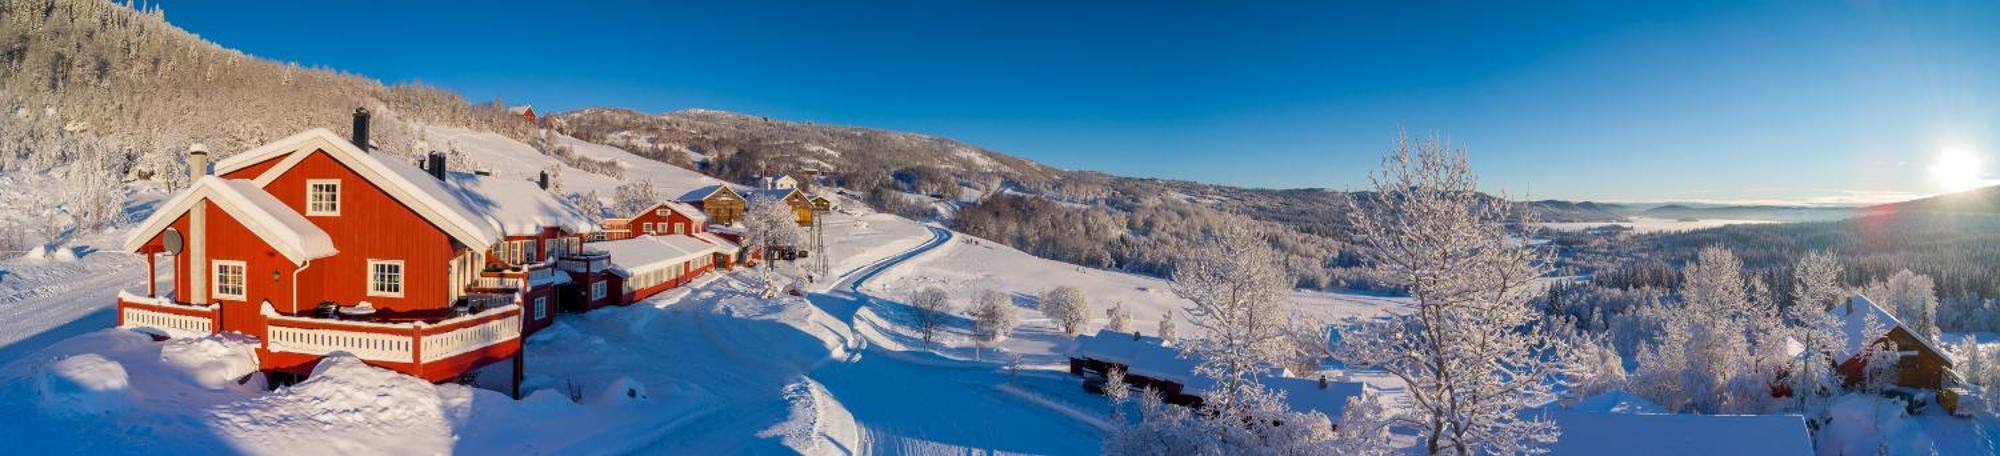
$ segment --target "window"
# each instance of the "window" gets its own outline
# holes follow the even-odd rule
[[[671,234],[681,234],[684,229],[684,223],[674,223],[671,228]]]
[[[214,292],[214,298],[226,298],[238,300],[244,300],[246,296],[246,278],[247,266],[243,261],[223,260],[213,260]]]
[[[312,216],[336,216],[340,214],[340,181],[331,179],[315,179],[307,181],[307,206],[305,215]]]
[[[662,217],[666,217],[669,215],[670,211],[666,209],[661,209],[657,211],[657,215],[661,216]]]
[[[608,294],[608,281],[597,281],[592,284],[591,296],[591,300],[594,301],[602,299]]]
[[[522,250],[522,264],[537,262],[537,240],[530,240],[522,241],[524,247]]]
[[[400,260],[368,260],[368,296],[395,297],[402,297],[404,290],[404,262]]]
[[[547,319],[547,297],[537,297],[533,302],[533,318],[537,320]]]
[[[655,230],[653,223],[648,222],[643,224],[643,232],[649,234],[653,234]]]

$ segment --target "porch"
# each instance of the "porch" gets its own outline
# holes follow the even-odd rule
[[[480,299],[482,307],[471,302],[483,295],[468,295],[466,306],[424,314],[404,313],[357,316],[343,315],[338,318],[279,314],[267,311],[248,321],[223,321],[221,306],[190,304],[120,292],[118,327],[158,332],[171,337],[198,337],[230,331],[257,337],[263,343],[258,355],[261,370],[303,374],[310,371],[320,358],[336,352],[345,352],[377,367],[398,371],[434,382],[449,380],[486,365],[516,357],[521,347],[521,307],[509,299]]]

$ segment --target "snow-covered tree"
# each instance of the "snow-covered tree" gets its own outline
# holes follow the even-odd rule
[[[1400,318],[1354,323],[1342,331],[1336,356],[1352,368],[1381,368],[1406,383],[1412,407],[1398,420],[1418,429],[1424,449],[1432,454],[1533,453],[1557,439],[1559,431],[1554,421],[1522,411],[1553,400],[1554,375],[1561,366],[1537,324],[1541,315],[1529,301],[1538,293],[1532,282],[1543,275],[1543,255],[1513,232],[1518,214],[1511,203],[1478,192],[1477,180],[1463,155],[1435,136],[1418,140],[1402,137],[1371,178],[1375,191],[1369,204],[1350,203],[1349,214],[1357,248],[1376,276],[1407,291],[1412,312]]]
[[[1858,357],[1864,362],[1861,390],[1873,394],[1878,394],[1888,389],[1896,379],[1898,362],[1900,357],[1898,348],[1893,340],[1885,338],[1867,343]],[[1863,334],[1872,335],[1886,334],[1889,330],[1889,326],[1875,317],[1875,312],[1867,312],[1863,317]]]
[[[1290,351],[1284,366],[1295,376],[1309,376],[1313,373],[1321,371],[1328,360],[1333,356],[1332,339],[1332,329],[1327,325],[1312,319],[1295,317],[1287,326],[1287,338],[1290,345]]]
[[[1572,329],[1567,329],[1551,335],[1551,341],[1572,347],[1573,358],[1562,367],[1561,376],[1565,389],[1561,404],[1572,407],[1577,401],[1627,387],[1626,371],[1623,365],[1623,360],[1611,342],[1602,334],[1594,334]],[[1551,324],[1552,329],[1574,328],[1573,324],[1563,323]]]
[[[773,248],[795,247],[801,244],[805,236],[788,204],[781,200],[770,198],[757,198],[750,201],[741,221],[745,229],[744,246],[765,252],[764,268],[759,268],[766,297],[776,296],[781,290],[780,278],[774,276],[779,264],[770,253]]]
[[[1130,320],[1131,318],[1130,312],[1124,308],[1122,302],[1118,302],[1106,310],[1107,320],[1106,329],[1115,332],[1128,333],[1133,331]]]
[[[1053,320],[1066,335],[1073,336],[1078,334],[1089,317],[1089,307],[1086,296],[1080,288],[1072,286],[1058,286],[1045,291],[1040,295],[1039,304],[1041,312],[1047,317]]]
[[[651,181],[642,179],[620,185],[614,188],[613,203],[611,208],[619,217],[628,217],[636,214],[659,203],[661,199]]]
[[[1770,298],[1751,299],[1759,295],[1768,296],[1759,282],[1747,281],[1741,275],[1741,262],[1728,248],[1705,247],[1684,270],[1681,290],[1682,308],[1666,316],[1661,328],[1662,338],[1639,357],[1640,366],[1634,376],[1635,389],[1672,410],[1692,410],[1707,413],[1762,413],[1772,405],[1769,392],[1786,366],[1772,359],[1761,359],[1753,354],[1779,359],[1785,358],[1786,330],[1775,308],[1765,306]]]
[[[1983,387],[1990,392],[1995,391],[1994,385],[1986,383],[1989,369],[1986,358],[1975,336],[1971,334],[1963,335],[1955,356],[1959,373],[1966,381],[1976,387]]]
[[[1184,310],[1189,314],[1191,323],[1202,330],[1202,337],[1187,340],[1183,350],[1202,359],[1195,372],[1216,381],[1204,401],[1204,408],[1223,414],[1240,414],[1255,385],[1252,376],[1261,370],[1280,365],[1292,349],[1286,330],[1293,314],[1284,295],[1290,282],[1270,260],[1268,245],[1244,229],[1225,227],[1212,233],[1213,239],[1188,252],[1175,269],[1172,286],[1176,294],[1193,304]]]
[[[993,345],[1004,340],[1019,323],[1019,317],[1007,294],[987,289],[979,294],[976,306],[972,311],[975,327],[975,334],[983,345]]]
[[[1394,422],[1391,414],[1373,394],[1365,392],[1349,399],[1337,426],[1333,454],[1348,456],[1385,456],[1396,454],[1397,450],[1390,438],[1389,426]]]
[[[1938,299],[1936,294],[1934,281],[1928,276],[1904,269],[1890,276],[1887,281],[1871,284],[1863,293],[1890,311],[1916,335],[1934,342],[1939,341],[1940,329],[1937,324]]]
[[[1824,422],[1831,400],[1838,395],[1842,380],[1834,369],[1832,354],[1848,344],[1842,322],[1830,309],[1848,296],[1838,281],[1842,271],[1839,260],[1829,252],[1819,251],[1802,256],[1794,267],[1794,304],[1790,306],[1788,318],[1794,325],[1793,337],[1801,346],[1801,354],[1793,360],[1787,379],[1797,408],[1811,420]]]
[[[1177,329],[1174,322],[1173,309],[1169,309],[1163,316],[1158,328],[1158,334],[1164,343],[1170,345],[1175,343],[1178,339]]]
[[[933,341],[936,334],[943,325],[952,309],[949,294],[940,288],[932,286],[919,290],[910,298],[910,302],[915,311],[913,317],[913,322],[920,333],[924,341],[928,343]]]
[[[605,210],[604,203],[595,190],[592,190],[582,194],[571,193],[568,197],[578,208],[582,212],[593,222],[600,222],[605,216]]]

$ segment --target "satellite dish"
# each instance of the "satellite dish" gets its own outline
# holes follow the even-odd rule
[[[163,254],[178,255],[183,248],[184,240],[180,232],[173,228],[168,228],[162,235]]]

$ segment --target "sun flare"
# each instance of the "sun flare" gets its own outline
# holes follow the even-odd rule
[[[1949,191],[1957,191],[1968,190],[1979,186],[1982,182],[1983,161],[1979,155],[1967,149],[1947,149],[1936,158],[1930,169],[1934,181]]]

